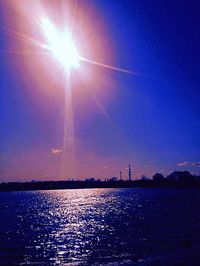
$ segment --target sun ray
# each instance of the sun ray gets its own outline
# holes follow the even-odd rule
[[[104,117],[108,120],[110,119],[110,118],[106,110],[98,97],[96,96],[94,88],[94,84],[93,86],[90,86],[89,82],[86,81],[88,80],[83,79],[81,75],[79,76],[81,80],[85,86],[86,88],[89,92],[93,98],[97,106],[101,112]]]
[[[5,54],[9,54],[24,55],[36,55],[43,56],[47,56],[50,54],[46,52],[41,52],[31,51],[33,52],[28,51],[24,52],[26,51],[19,51],[3,50],[4,51],[0,50],[0,53],[3,54],[3,53]]]
[[[17,36],[20,38],[25,40],[28,41],[34,45],[35,45],[41,48],[44,48],[44,44],[43,44],[36,39],[30,37],[22,33],[16,31],[7,27],[0,25],[0,28],[4,29],[4,30]]]
[[[102,63],[92,60],[82,57],[79,57],[79,59],[84,62],[85,62],[101,67],[116,71],[117,71],[128,74],[139,76],[143,77],[148,78],[154,79],[155,78],[144,74],[143,74],[136,72],[126,69],[121,68],[106,64]]]
[[[74,179],[75,175],[75,153],[74,132],[74,127],[73,106],[72,97],[71,82],[69,73],[68,71],[66,78],[65,87],[64,112],[64,128],[63,143],[62,170],[61,174],[62,178],[65,178],[67,173],[68,177],[69,177],[69,173]]]

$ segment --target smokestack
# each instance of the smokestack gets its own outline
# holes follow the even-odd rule
[[[122,180],[122,172],[120,170],[120,180]]]
[[[131,167],[129,163],[128,177],[128,180],[131,181],[132,181],[132,176]]]

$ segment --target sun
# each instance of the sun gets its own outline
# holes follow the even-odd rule
[[[51,51],[54,57],[63,65],[64,69],[68,70],[72,68],[76,68],[79,67],[80,56],[79,55],[74,42],[70,33],[66,28],[63,32],[58,31],[56,27],[52,24],[50,20],[46,19],[42,19],[42,26],[43,32],[48,43],[43,46],[48,50]]]

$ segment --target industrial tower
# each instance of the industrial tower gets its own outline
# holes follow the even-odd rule
[[[124,179],[122,177],[122,172],[120,170],[120,180]]]
[[[128,180],[131,181],[132,181],[132,173],[130,164],[129,163],[128,176]]]

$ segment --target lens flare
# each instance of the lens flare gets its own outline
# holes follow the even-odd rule
[[[53,24],[47,19],[43,19],[42,22],[42,28],[44,32],[44,34],[48,42],[45,46],[43,47],[52,52],[53,56],[64,66],[64,68],[68,70],[72,67],[77,68],[79,65],[79,55],[70,33],[66,28],[64,32],[59,32]]]
[[[140,73],[119,67],[112,64],[115,45],[111,37],[106,29],[108,25],[101,18],[102,16],[90,1],[42,0],[17,1],[11,0],[7,0],[0,3],[4,11],[5,19],[6,23],[0,25],[8,35],[10,59],[12,65],[16,64],[15,71],[20,77],[24,84],[23,88],[29,91],[32,98],[37,101],[37,105],[44,110],[48,114],[53,114],[57,119],[55,125],[55,129],[58,134],[55,145],[60,147],[62,151],[62,161],[58,168],[62,179],[76,177],[76,161],[80,154],[76,144],[80,142],[76,134],[76,130],[84,124],[86,116],[91,117],[96,114],[97,107],[111,125],[111,118],[105,107],[115,98],[113,96],[116,92],[117,82],[113,77],[113,72],[115,71],[127,74],[149,77]],[[55,132],[53,128],[52,137]]]

